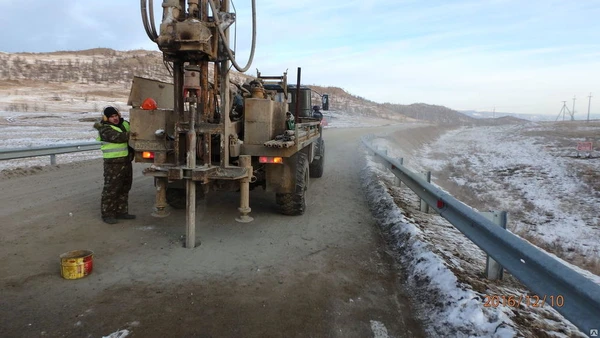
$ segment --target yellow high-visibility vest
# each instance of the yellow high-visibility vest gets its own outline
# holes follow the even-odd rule
[[[118,143],[114,143],[102,141],[98,135],[97,140],[101,142],[101,150],[103,154],[103,158],[108,159],[124,157],[128,156],[128,142]],[[128,122],[124,120],[123,125],[125,131],[130,132],[130,126]],[[124,132],[120,128],[116,126],[111,124],[110,127],[120,132]]]

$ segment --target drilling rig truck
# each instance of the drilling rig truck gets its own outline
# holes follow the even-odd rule
[[[162,18],[158,32],[155,27],[152,0],[141,0],[142,20],[149,38],[157,44],[172,75],[172,84],[134,76],[128,104],[132,106],[130,113],[130,145],[135,151],[135,161],[149,164],[143,174],[154,177],[156,195],[153,216],[164,217],[169,215],[168,206],[186,209],[186,247],[195,248],[195,214],[196,196],[204,197],[213,191],[240,191],[239,222],[250,222],[249,190],[260,187],[275,194],[275,201],[284,215],[302,215],[306,208],[306,194],[310,177],[317,178],[323,176],[325,148],[321,119],[312,116],[311,89],[301,85],[301,70],[299,67],[295,86],[287,84],[287,71],[281,76],[262,76],[259,71],[257,76],[242,84],[230,84],[230,64],[243,74],[249,67],[254,54],[256,21],[255,0],[252,0],[252,49],[246,67],[239,67],[229,46],[229,28],[235,21],[235,13],[230,13],[230,0],[164,0]],[[323,110],[327,109],[328,102],[323,101]]]

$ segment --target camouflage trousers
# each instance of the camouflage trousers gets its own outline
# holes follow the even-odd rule
[[[112,162],[104,160],[104,186],[101,198],[101,210],[102,218],[115,217],[118,215],[128,213],[128,194],[132,185],[132,165],[131,161],[117,162]]]

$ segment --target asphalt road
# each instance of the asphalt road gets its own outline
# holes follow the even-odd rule
[[[197,206],[197,249],[184,249],[185,210],[173,211],[169,218],[159,219],[150,216],[154,200],[153,178],[140,175],[144,166],[136,164],[134,183],[130,196],[130,212],[138,215],[136,220],[107,225],[101,221],[99,210],[102,175],[101,161],[80,162],[0,180],[0,257],[0,337],[102,337],[121,329],[129,329],[131,337],[420,337],[424,335],[412,309],[401,271],[385,252],[385,244],[371,216],[361,190],[359,174],[363,160],[359,145],[359,135],[379,131],[373,128],[358,129],[328,129],[325,133],[327,152],[324,177],[310,180],[306,215],[294,217],[281,215],[276,212],[274,195],[260,191],[251,191],[252,223],[242,224],[235,221],[239,199],[237,193],[213,193]],[[61,279],[59,254],[76,249],[94,250],[94,272],[78,281]]]

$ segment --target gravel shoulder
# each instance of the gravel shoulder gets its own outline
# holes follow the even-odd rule
[[[191,250],[182,247],[185,224],[185,212],[175,211],[169,218],[157,219],[149,216],[154,199],[152,179],[141,175],[142,166],[135,164],[134,184],[130,197],[130,211],[138,215],[138,219],[109,226],[101,222],[99,212],[102,172],[100,159],[75,163],[56,169],[43,169],[7,174],[0,180],[0,222],[2,229],[0,255],[6,259],[0,270],[0,314],[4,323],[0,328],[0,336],[99,337],[121,329],[129,329],[132,337],[178,336],[234,336],[259,337],[284,335],[293,336],[366,337],[382,327],[392,337],[421,337],[423,333],[405,288],[400,270],[386,252],[385,244],[369,212],[359,181],[361,153],[357,151],[359,134],[378,132],[378,128],[352,129],[330,129],[326,131],[327,149],[326,170],[322,178],[310,181],[308,213],[300,217],[288,217],[276,214],[274,196],[260,191],[251,191],[252,224],[241,224],[234,221],[238,200],[237,193],[216,193],[198,205],[197,235],[200,246]],[[58,254],[74,249],[89,249],[95,252],[94,271],[90,276],[77,280],[64,280],[60,277]]]

